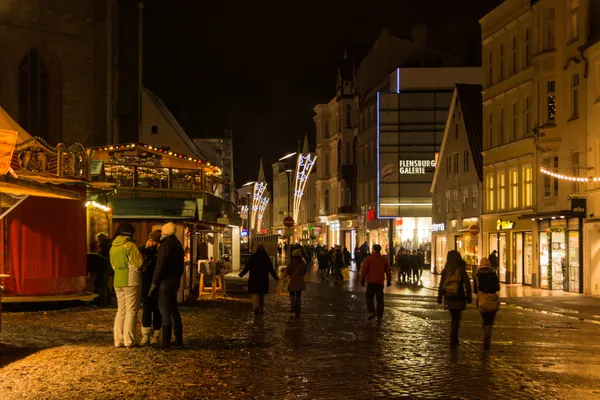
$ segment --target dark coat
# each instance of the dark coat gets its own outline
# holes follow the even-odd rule
[[[258,250],[253,254],[251,255],[250,259],[243,270],[240,274],[241,278],[249,272],[250,273],[248,283],[248,291],[250,294],[261,295],[267,294],[269,290],[269,273],[276,281],[279,280],[268,255],[265,250]]]
[[[452,310],[462,310],[466,309],[466,304],[472,302],[472,294],[470,281],[465,269],[462,265],[459,267],[462,280],[459,292],[456,296],[446,296],[444,292],[444,284],[447,276],[450,272],[447,265],[442,272],[440,283],[438,290],[438,303],[441,303],[443,298],[446,309]]]
[[[144,259],[144,263],[142,266],[142,297],[149,292],[152,281],[153,277],[156,267],[158,251],[157,246],[149,247],[144,246],[140,246],[139,250],[142,255]]]
[[[489,256],[489,261],[492,268],[498,269],[499,265],[499,261],[496,253],[492,252]]]
[[[346,248],[343,252],[344,263],[346,267],[351,265],[351,254]]]
[[[300,291],[305,290],[305,282],[304,277],[306,274],[306,264],[301,257],[292,257],[291,261],[287,268],[290,279],[288,286],[288,291]]]
[[[479,292],[491,294],[500,291],[500,286],[498,277],[494,269],[488,266],[484,266],[479,268],[475,276],[474,293],[478,293]]]
[[[174,235],[170,235],[162,239],[158,248],[156,265],[152,280],[152,283],[157,284],[162,284],[171,288],[177,287],[178,289],[184,270],[184,250],[178,238]]]

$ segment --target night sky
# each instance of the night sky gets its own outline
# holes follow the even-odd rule
[[[335,95],[336,63],[343,56],[345,47],[370,45],[384,26],[390,28],[394,35],[409,39],[411,23],[423,22],[429,25],[429,46],[467,56],[474,48],[479,55],[480,39],[479,18],[503,1],[499,0],[469,0],[323,1],[282,2],[241,0],[217,2],[190,0],[145,0],[145,37],[144,84],[162,98],[191,137],[219,137],[225,127],[233,129],[236,186],[257,178],[259,158],[264,158],[266,173],[270,175],[271,163],[287,153],[295,150],[298,138],[307,132],[312,150],[315,140],[312,108],[319,103],[326,103]]]

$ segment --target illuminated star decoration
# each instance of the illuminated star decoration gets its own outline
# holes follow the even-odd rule
[[[266,182],[257,182],[254,187],[252,205],[252,214],[253,215],[249,216],[250,220],[250,230],[254,229],[256,220],[255,216],[257,216],[262,196],[266,188],[267,184]]]
[[[306,184],[308,178],[315,163],[317,156],[313,153],[307,153],[305,154],[299,154],[296,170],[296,177],[294,195],[293,215],[294,221],[298,221],[298,218],[301,202]]]
[[[260,202],[259,209],[257,217],[257,226],[256,230],[260,232],[261,229],[263,216],[268,202],[269,202],[269,198],[267,197],[263,197]]]

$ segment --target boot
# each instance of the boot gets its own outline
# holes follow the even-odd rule
[[[483,347],[485,350],[489,350],[491,346],[491,337],[492,325],[484,325],[483,329],[484,333],[483,340]]]
[[[161,334],[161,329],[159,329],[153,331],[153,335],[150,338],[150,344],[153,345],[157,344],[160,342]]]
[[[159,343],[154,347],[162,349],[167,349],[171,347],[172,326],[168,325],[163,325],[162,328],[162,343]]]
[[[142,338],[140,344],[140,345],[144,346],[149,344],[150,342],[150,338],[153,332],[152,328],[150,327],[142,327]]]
[[[183,346],[183,335],[182,324],[178,323],[180,324],[175,324],[173,325],[175,338],[175,342],[173,344],[174,347],[182,348]]]

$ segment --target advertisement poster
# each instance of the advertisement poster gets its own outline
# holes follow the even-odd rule
[[[0,130],[0,175],[5,175],[10,169],[10,165],[12,157],[15,147],[18,136],[18,133],[15,131],[4,130]]]

